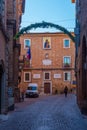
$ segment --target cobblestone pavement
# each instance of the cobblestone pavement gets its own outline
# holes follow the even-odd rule
[[[79,109],[76,104],[76,99],[75,95],[68,95],[67,99],[66,97],[65,99],[64,95],[56,95],[54,96],[46,96],[43,98],[33,99],[28,99],[23,103],[18,104],[14,112],[8,114],[8,120],[1,122],[0,123],[0,130],[87,130],[87,119],[80,113]]]

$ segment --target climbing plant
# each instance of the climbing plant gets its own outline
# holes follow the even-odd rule
[[[63,27],[52,23],[46,22],[42,21],[44,22],[32,24],[28,26],[23,28],[16,34],[14,38],[16,39],[20,37],[23,33],[29,33],[27,32],[33,29],[40,28],[47,28],[51,27],[52,28],[53,27],[57,29],[62,31],[69,36],[72,41],[75,42],[75,36],[73,36],[71,32],[70,32],[65,28]]]

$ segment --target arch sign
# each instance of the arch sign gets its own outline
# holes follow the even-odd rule
[[[28,33],[29,30],[39,28],[47,28],[51,27],[52,28],[53,27],[59,30],[60,30],[69,36],[72,41],[75,42],[75,36],[72,35],[71,32],[68,31],[68,30],[61,26],[51,23],[46,22],[42,21],[44,22],[32,24],[26,27],[22,28],[19,32],[19,34],[18,32],[14,38],[16,39],[20,37],[23,33]]]

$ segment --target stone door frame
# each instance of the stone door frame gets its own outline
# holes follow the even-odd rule
[[[52,94],[52,81],[44,81],[43,83],[43,87],[45,83],[49,83],[50,85],[50,94]]]

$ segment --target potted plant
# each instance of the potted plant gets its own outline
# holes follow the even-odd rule
[[[71,65],[68,63],[64,63],[64,67],[69,67]]]

